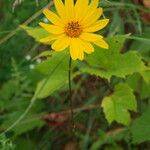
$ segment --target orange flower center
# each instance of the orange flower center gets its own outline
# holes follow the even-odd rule
[[[65,34],[70,37],[72,38],[76,38],[79,37],[82,31],[81,25],[77,22],[79,21],[74,21],[76,22],[72,21],[68,23],[65,27]]]

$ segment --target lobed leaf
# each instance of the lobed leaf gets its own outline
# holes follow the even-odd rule
[[[132,111],[136,111],[137,107],[137,105],[135,97],[132,90],[128,85],[124,83],[119,83],[121,84],[116,85],[114,92],[112,95],[104,98],[102,104],[103,109],[106,118],[110,125],[113,121],[115,121],[124,125],[129,125],[129,124],[131,120],[129,112],[129,110]]]
[[[116,38],[112,38],[108,39],[108,44],[109,42],[110,49],[106,50],[99,47],[95,47],[95,52],[87,56],[86,59],[88,65],[85,66],[81,68],[81,71],[86,72],[92,74],[94,74],[98,76],[103,77],[110,80],[111,77],[114,76],[120,77],[124,78],[127,75],[132,74],[135,72],[140,72],[144,71],[148,69],[144,64],[142,61],[142,59],[138,54],[138,53],[134,51],[130,51],[124,54],[119,53],[120,50],[123,45],[124,41],[122,36],[120,36],[120,41],[118,37],[117,39],[118,43],[116,43],[115,44]]]

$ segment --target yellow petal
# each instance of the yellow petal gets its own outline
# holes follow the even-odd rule
[[[94,44],[105,49],[109,49],[109,45],[102,39],[101,40],[94,42]]]
[[[70,44],[70,40],[69,36],[68,38],[65,34],[63,35],[52,44],[52,49],[54,49],[56,51],[61,51],[66,49]]]
[[[94,48],[92,44],[89,42],[81,40],[81,42],[84,48],[84,52],[86,52],[88,54],[92,53],[93,51],[94,53]]]
[[[78,53],[78,59],[82,61],[84,58],[84,54],[83,50],[80,50]]]
[[[89,0],[77,0],[75,6],[75,19],[79,21],[81,21],[86,15],[88,8],[88,6]]]
[[[45,10],[43,12],[47,19],[54,24],[60,26],[64,25],[63,24],[62,20],[54,13],[51,11],[47,9],[43,9]]]
[[[86,14],[83,19],[83,20],[87,20],[89,16],[90,16],[95,12],[98,5],[99,0],[92,0],[89,6],[88,7]]]
[[[89,6],[90,9],[96,9],[98,7],[99,1],[100,0],[92,0]]]
[[[63,35],[50,35],[50,36],[40,39],[39,41],[43,43],[47,43],[51,41],[55,40],[61,36]]]
[[[81,23],[83,26],[83,27],[87,27],[94,23],[99,19],[102,14],[103,10],[102,8],[98,8],[94,10],[92,14],[87,14],[87,17],[84,19],[83,20]]]
[[[84,51],[83,53],[84,49],[82,45],[82,44],[78,38],[73,38],[71,39],[70,52],[71,57],[73,60],[80,59],[78,60],[83,60],[84,58]]]
[[[92,42],[101,40],[101,39],[104,37],[98,34],[90,33],[82,33],[80,36],[80,38],[86,41]]]
[[[63,0],[53,0],[54,2],[55,7],[58,14],[65,22],[67,20],[66,16],[65,7],[62,1]]]
[[[59,34],[64,33],[64,29],[61,27],[54,25],[46,24],[41,22],[38,24],[44,28],[44,29],[50,33],[55,34]]]
[[[103,20],[99,20],[94,24],[84,29],[84,32],[95,32],[100,30],[106,26],[109,22],[109,19],[101,19]]]
[[[75,16],[74,11],[74,0],[65,0],[65,4],[66,14],[70,22]]]

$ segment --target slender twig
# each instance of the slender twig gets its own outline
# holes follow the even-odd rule
[[[71,118],[72,128],[73,126],[72,131],[73,131],[75,127],[74,120],[73,106],[72,97],[72,92],[71,79],[71,70],[72,60],[70,56],[69,61],[69,69],[68,74],[69,88],[69,96],[70,110]]]

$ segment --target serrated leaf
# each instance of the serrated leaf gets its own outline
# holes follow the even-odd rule
[[[105,50],[99,50],[99,52],[96,52],[94,55],[96,56],[89,56],[88,63],[91,65],[85,67],[81,69],[83,72],[87,72],[91,74],[95,74],[95,75],[109,79],[109,81],[112,76],[122,77],[123,79],[126,75],[133,74],[134,72],[138,72],[148,69],[143,65],[145,64],[141,61],[141,57],[138,56],[136,52],[131,52],[131,51],[125,54],[116,54],[114,55],[109,52]]]
[[[121,49],[122,49],[126,39],[129,35],[117,35],[119,36],[115,36],[112,38],[107,39],[107,41],[109,45],[109,51],[111,51],[111,53],[120,53]]]
[[[141,143],[146,141],[150,141],[150,105],[149,105],[147,110],[143,113],[141,117],[136,119],[133,123],[130,128],[130,130],[132,134],[132,143]]]
[[[138,53],[134,51],[130,51],[124,54],[119,53],[119,51],[123,45],[123,38],[121,35],[120,40],[121,42],[116,43],[113,41],[117,40],[113,38],[108,39],[108,44],[109,42],[110,49],[106,50],[99,47],[95,47],[95,52],[91,54],[86,57],[87,64],[88,63],[89,64],[81,68],[81,71],[85,72],[109,79],[109,81],[112,76],[122,77],[123,78],[127,75],[132,74],[135,72],[141,72],[147,70],[147,68],[142,61],[142,59],[138,54]],[[119,42],[119,39],[118,40]]]
[[[41,42],[39,40],[42,38],[44,38],[49,35],[49,33],[41,27],[33,27],[23,26],[24,25],[20,26],[22,29],[26,31],[29,36],[33,37],[36,41]]]
[[[69,55],[65,52],[54,52],[51,58],[49,58],[45,61],[38,65],[37,68],[39,71],[45,75],[46,75],[44,79],[38,83],[36,90],[37,97],[39,98],[43,98],[48,96],[61,87],[66,83],[67,83],[68,79],[68,75],[69,61]]]
[[[128,85],[124,83],[117,84],[114,90],[114,93],[110,96],[109,97],[105,97],[102,102],[103,112],[104,110],[105,116],[110,125],[113,121],[115,121],[124,125],[129,125],[131,119],[130,117],[129,110],[134,111],[136,111],[137,107],[137,106],[136,102],[135,97],[132,90]]]

